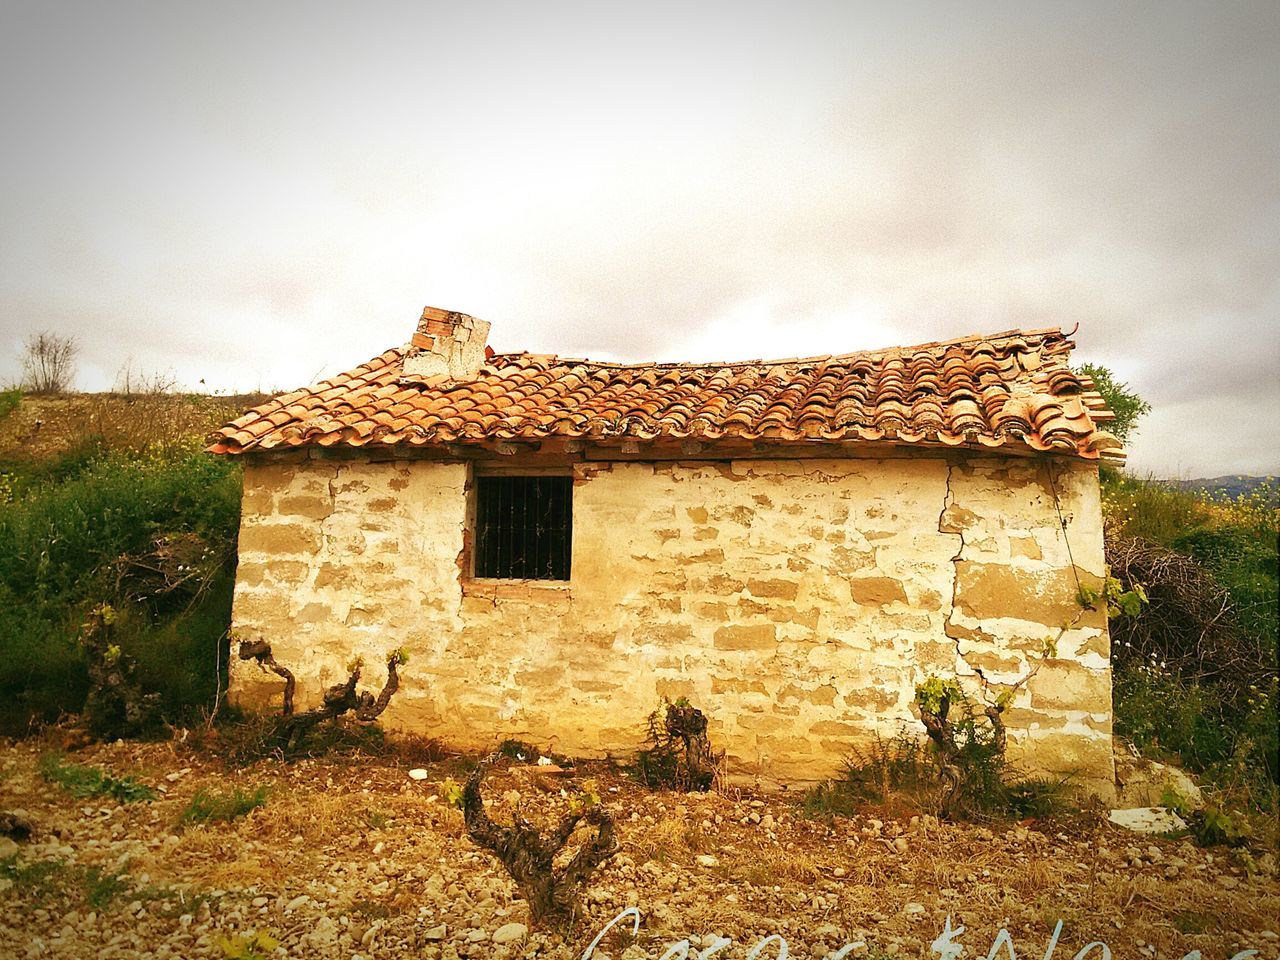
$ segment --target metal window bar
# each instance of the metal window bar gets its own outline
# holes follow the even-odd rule
[[[482,578],[568,580],[570,575],[572,524],[572,479],[568,477],[477,477],[476,504],[476,550],[474,575]]]

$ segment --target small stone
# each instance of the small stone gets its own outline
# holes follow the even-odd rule
[[[696,857],[697,864],[703,867],[712,868],[718,866],[719,862],[717,858],[708,854],[701,854]]]
[[[430,773],[426,770],[421,768],[416,768],[408,771],[408,776],[415,781],[422,781],[428,779]]]
[[[447,930],[447,924],[440,924],[423,931],[422,938],[427,941],[440,941],[446,938]]]
[[[516,941],[524,938],[528,932],[528,928],[523,924],[513,922],[498,928],[492,935],[493,942],[497,944],[502,944]]]
[[[285,906],[285,911],[288,912],[294,911],[303,907],[311,900],[307,895],[299,895],[288,902]]]
[[[260,908],[266,906],[269,902],[269,898],[265,896],[258,896],[251,901],[251,905],[256,908]]]
[[[923,904],[916,902],[911,902],[905,905],[902,912],[907,915],[918,915],[923,914],[927,911]]]

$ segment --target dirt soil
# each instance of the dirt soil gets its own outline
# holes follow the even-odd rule
[[[286,957],[580,957],[596,933],[629,905],[644,917],[638,937],[609,934],[593,955],[633,960],[662,957],[671,943],[688,938],[691,956],[745,957],[762,937],[785,937],[790,957],[826,958],[853,942],[852,958],[960,956],[934,944],[949,919],[965,957],[986,957],[1002,928],[1013,940],[998,956],[1044,957],[1056,923],[1063,921],[1054,957],[1181,957],[1198,949],[1206,960],[1225,960],[1248,948],[1271,960],[1280,957],[1280,891],[1274,854],[1214,849],[1127,833],[1096,819],[986,827],[941,824],[929,817],[804,819],[786,795],[682,795],[649,791],[609,768],[590,771],[617,824],[621,850],[596,876],[577,928],[566,936],[529,929],[529,913],[500,865],[466,838],[461,813],[440,799],[442,779],[466,775],[461,759],[427,765],[427,779],[411,779],[409,762],[367,757],[260,763],[236,772],[180,743],[120,743],[77,751],[66,759],[134,777],[163,793],[161,799],[124,803],[105,797],[78,799],[41,777],[36,764],[49,745],[29,740],[0,745],[0,810],[23,810],[37,830],[28,842],[0,841],[0,958],[193,958],[255,955],[238,937],[266,931],[280,943],[256,955]],[[518,803],[532,820],[548,823],[565,804],[554,781],[499,769],[485,783],[499,821]],[[232,822],[177,826],[196,791],[269,788],[267,803]],[[759,956],[780,956],[776,939]]]

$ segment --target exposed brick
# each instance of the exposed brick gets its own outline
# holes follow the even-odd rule
[[[299,516],[314,520],[326,519],[333,511],[333,503],[332,498],[307,495],[293,495],[281,497],[277,505],[277,513],[283,516]]]
[[[747,584],[747,591],[753,595],[759,597],[774,598],[786,600],[794,600],[798,592],[798,584],[792,581],[773,579],[775,580],[749,580]]]
[[[883,605],[897,601],[906,602],[907,596],[900,581],[888,577],[859,577],[850,579],[851,596],[855,603],[867,605]]]

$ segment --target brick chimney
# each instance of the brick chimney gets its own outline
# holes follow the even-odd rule
[[[465,314],[428,306],[423,311],[403,362],[403,373],[406,378],[419,379],[442,375],[454,380],[466,380],[475,378],[485,358],[485,350],[490,324]]]

